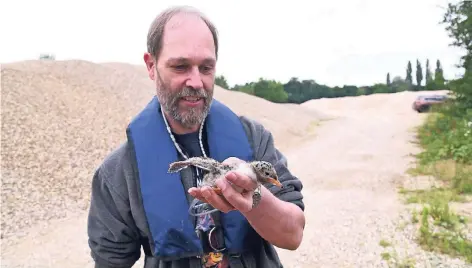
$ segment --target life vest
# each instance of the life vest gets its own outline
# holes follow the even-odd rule
[[[168,173],[169,164],[178,160],[177,152],[167,130],[160,111],[160,105],[157,97],[153,97],[146,107],[132,120],[127,129],[128,141],[134,149],[143,206],[153,241],[153,256],[162,259],[175,259],[203,255],[203,248],[194,228],[192,219],[188,212],[189,205],[178,173]],[[209,156],[221,162],[230,157],[236,157],[246,161],[253,160],[253,152],[239,117],[223,104],[213,99],[206,121],[207,138],[209,147]],[[225,245],[229,254],[241,254],[257,234],[242,214],[238,211],[232,211],[228,213],[221,213],[221,224],[224,229]]]

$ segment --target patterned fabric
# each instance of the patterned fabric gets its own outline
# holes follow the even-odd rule
[[[207,267],[214,268],[224,268],[228,267],[227,262],[228,261],[224,261],[224,257],[222,253],[218,252],[211,252],[208,254],[204,255],[203,259],[202,257],[202,261],[203,267],[209,268]]]
[[[211,251],[207,253],[201,258],[202,262],[202,267],[207,268],[223,268],[228,267],[227,262],[224,256],[221,252],[211,252]],[[215,225],[214,221],[210,215],[211,214],[205,214],[207,215],[202,215],[198,216],[197,221],[196,229],[204,232],[208,234],[209,232]]]
[[[210,215],[208,213],[207,215],[203,215],[199,216],[198,217],[196,228],[196,229],[201,230],[205,232],[209,232],[211,228],[215,226],[214,222]]]

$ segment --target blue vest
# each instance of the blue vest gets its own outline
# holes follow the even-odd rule
[[[153,251],[154,256],[161,259],[169,260],[202,255],[203,250],[200,240],[196,234],[191,216],[188,213],[189,205],[178,173],[168,173],[169,164],[178,160],[177,151],[168,133],[160,111],[160,105],[158,100],[155,96],[146,107],[132,120],[127,129],[128,140],[134,150],[139,178],[140,189],[145,213],[154,244]],[[236,157],[248,161],[253,159],[253,153],[246,134],[238,116],[220,102],[213,100],[206,122],[206,130],[210,157],[222,161],[229,157]],[[256,234],[243,215],[237,211],[232,211],[228,213],[221,213],[221,223],[224,229],[225,245],[230,254],[239,254],[247,250],[250,242]]]

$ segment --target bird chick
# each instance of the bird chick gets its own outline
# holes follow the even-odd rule
[[[278,178],[276,170],[271,163],[265,161],[261,161],[226,163],[221,163],[209,157],[193,157],[186,160],[174,162],[170,164],[168,172],[170,173],[177,172],[189,166],[195,166],[208,172],[204,175],[201,186],[199,187],[206,186],[212,187],[217,194],[221,195],[221,190],[216,185],[216,180],[230,171],[235,171],[244,174],[254,181],[256,185],[268,183],[275,185],[279,187],[283,187]],[[232,185],[240,192],[243,190],[236,186]]]

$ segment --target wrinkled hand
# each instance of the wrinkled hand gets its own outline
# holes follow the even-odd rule
[[[250,178],[243,174],[234,171],[226,173],[226,175],[216,180],[216,184],[221,190],[223,196],[217,195],[212,188],[205,186],[200,189],[193,187],[189,189],[189,193],[194,197],[202,201],[211,205],[215,208],[225,213],[234,210],[238,210],[242,212],[249,212],[252,208],[253,198],[252,198],[254,190],[257,185]],[[231,157],[222,162],[225,164],[231,164],[245,161],[233,157]]]

